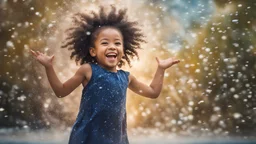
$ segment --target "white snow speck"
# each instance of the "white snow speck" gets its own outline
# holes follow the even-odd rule
[[[234,23],[238,23],[238,19],[233,19],[232,22]]]
[[[45,103],[44,106],[44,108],[48,108],[49,106],[49,104]]]
[[[26,98],[26,96],[24,95],[20,95],[22,96],[16,98],[20,101],[24,101]]]
[[[204,101],[202,100],[197,103],[199,104],[204,103]]]
[[[206,52],[210,52],[210,48],[206,48],[205,50]]]
[[[0,112],[4,111],[4,108],[0,108]]]
[[[48,26],[48,28],[54,27],[53,26],[53,24],[51,22]]]
[[[14,45],[12,41],[7,41],[6,46],[9,47],[14,47]]]
[[[215,108],[214,106],[214,111],[220,111],[220,107],[216,106]]]
[[[200,54],[199,56],[199,60],[200,59],[204,58],[204,55]]]
[[[189,120],[193,120],[194,119],[193,115],[189,115],[188,118]]]
[[[208,93],[211,93],[213,91],[210,89],[206,89],[207,94]]]
[[[195,33],[191,33],[191,36],[194,38],[198,37],[197,36],[197,34]]]
[[[239,44],[237,43],[233,43],[233,46],[238,47],[239,47]]]
[[[87,35],[91,35],[91,32],[87,31],[86,34]]]
[[[226,58],[222,61],[227,62],[230,60],[227,58]]]
[[[194,102],[193,101],[189,101],[188,105],[191,106],[195,105],[194,104]]]
[[[243,116],[239,113],[234,113],[233,116],[235,119],[238,119]]]
[[[176,124],[178,122],[175,120],[171,120],[172,125],[173,124]]]
[[[222,36],[221,38],[222,40],[226,40],[227,38],[227,36]]]
[[[231,92],[235,92],[235,88],[233,87],[231,88],[230,89]]]
[[[236,93],[233,97],[236,99],[240,98],[239,97],[238,93],[237,95]]]
[[[40,16],[40,12],[36,12],[35,15]]]

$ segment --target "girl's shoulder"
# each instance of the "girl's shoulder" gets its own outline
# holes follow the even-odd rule
[[[92,69],[90,64],[86,63],[84,64],[82,64],[80,68],[83,70],[87,71],[91,71]]]
[[[119,69],[121,70],[117,70],[124,75],[128,82],[130,82],[130,72],[125,70]]]
[[[86,63],[84,64],[82,64],[79,69],[81,69],[81,70],[84,74],[87,80],[89,80],[91,77],[92,73],[92,69],[90,64]]]
[[[128,77],[130,74],[130,72],[122,69],[119,69],[118,71],[127,75]]]

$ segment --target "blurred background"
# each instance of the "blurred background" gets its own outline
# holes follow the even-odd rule
[[[156,99],[149,99],[135,94],[128,90],[127,99],[127,120],[130,143],[200,143],[205,143],[214,141],[236,143],[242,142],[255,143],[256,117],[256,50],[255,46],[256,40],[256,1],[252,0],[138,0],[72,0],[68,1],[58,0],[0,0],[0,143],[17,143],[30,144],[39,143],[66,143],[78,112],[81,97],[82,85],[65,98],[57,98],[52,91],[47,79],[44,69],[32,56],[29,51],[31,49],[55,55],[54,66],[59,78],[63,82],[72,77],[79,67],[74,60],[70,60],[70,51],[59,48],[66,35],[64,31],[72,25],[71,16],[77,12],[89,12],[93,10],[97,11],[99,4],[108,7],[113,4],[120,8],[128,8],[128,16],[130,20],[137,21],[145,34],[147,42],[139,52],[140,58],[132,60],[132,67],[126,66],[122,68],[128,70],[140,80],[150,85],[157,66],[155,56],[161,59],[175,57],[181,60],[179,64],[172,67],[166,71],[163,90],[160,96]]]

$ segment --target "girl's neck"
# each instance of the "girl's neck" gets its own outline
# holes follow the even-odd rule
[[[97,65],[98,65],[102,68],[110,72],[117,73],[118,71],[116,66],[114,67],[107,67],[101,64],[97,63]]]

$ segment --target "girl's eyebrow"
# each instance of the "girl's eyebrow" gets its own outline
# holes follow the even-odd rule
[[[108,38],[104,38],[99,41],[108,40],[110,40]]]
[[[108,40],[110,40],[108,38],[104,38],[99,41]],[[117,39],[113,39],[116,40],[122,40],[118,38],[115,38]]]

